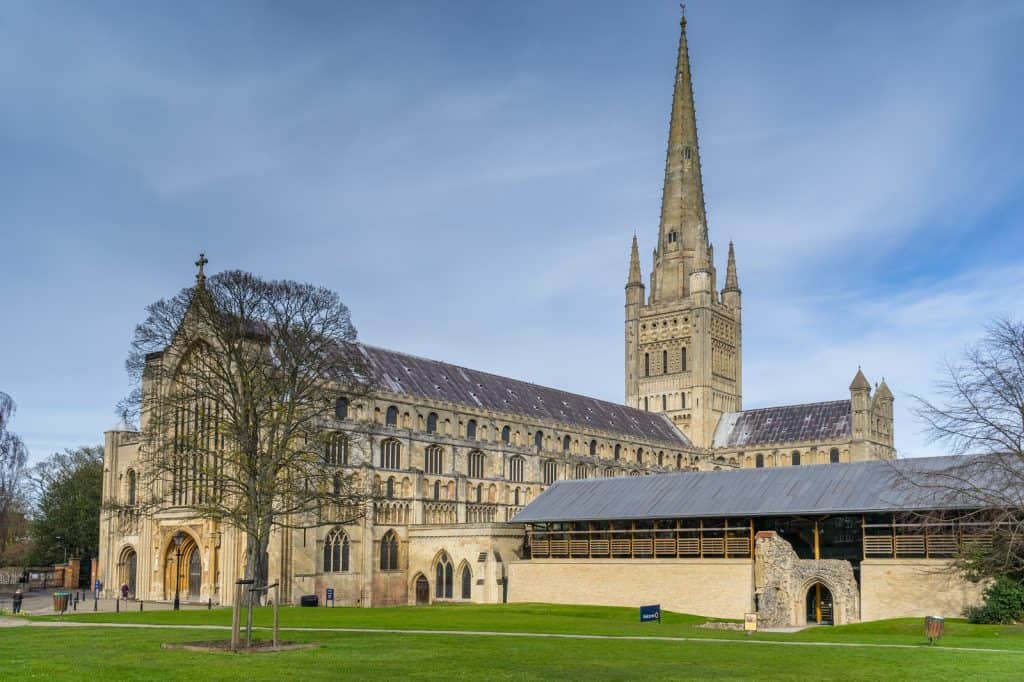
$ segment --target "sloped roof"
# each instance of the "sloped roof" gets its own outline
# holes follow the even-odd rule
[[[716,429],[712,447],[719,448],[756,446],[787,442],[811,441],[816,442],[847,439],[851,436],[851,400],[835,401],[772,407],[723,414]]]
[[[970,502],[953,503],[947,495],[934,490],[906,485],[907,476],[943,470],[964,462],[964,457],[933,457],[913,459],[707,472],[691,472],[632,477],[563,481],[556,482],[518,514],[512,521],[520,523],[677,518],[769,516],[779,515],[856,513],[974,507]]]
[[[572,425],[584,432],[607,431],[632,440],[656,441],[674,448],[689,448],[693,446],[664,414],[646,411],[484,372],[377,347],[361,344],[361,348],[375,372],[382,389],[398,393],[461,404],[471,407],[519,415],[526,419],[547,419]]]

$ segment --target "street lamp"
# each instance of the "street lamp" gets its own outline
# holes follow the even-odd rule
[[[175,595],[173,605],[174,610],[180,610],[180,570],[181,548],[181,544],[184,538],[184,534],[180,531],[177,531],[173,537],[173,541],[176,549],[176,561],[175,584]]]

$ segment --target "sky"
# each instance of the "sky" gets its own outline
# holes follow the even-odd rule
[[[13,0],[0,11],[0,384],[20,406],[12,424],[37,460],[63,448],[96,443],[117,420],[114,404],[131,389],[123,364],[146,305],[191,284],[199,251],[209,257],[208,273],[233,268],[323,285],[339,292],[365,342],[619,402],[623,400],[623,309],[630,240],[637,233],[647,278],[655,245],[679,24],[678,2],[277,2],[63,3]],[[911,413],[912,395],[931,396],[944,359],[955,359],[994,316],[1024,317],[1024,125],[1024,4],[1017,2],[718,2],[690,0],[687,17],[709,226],[722,273],[728,240],[734,240],[743,295],[744,408],[845,398],[858,365],[873,383],[884,377],[896,396],[896,444],[901,456],[940,454]]]

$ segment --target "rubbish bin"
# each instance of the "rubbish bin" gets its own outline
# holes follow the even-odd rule
[[[943,635],[944,627],[944,618],[935,616],[927,616],[925,619],[925,634],[928,639],[930,644],[937,640]]]
[[[71,594],[65,591],[57,591],[53,593],[53,608],[55,612],[60,613],[66,612],[68,608]]]
[[[318,595],[305,595],[300,597],[300,607],[318,607]]]

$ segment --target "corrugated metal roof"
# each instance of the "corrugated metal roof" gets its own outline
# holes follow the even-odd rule
[[[963,461],[962,457],[934,457],[928,458],[821,465],[797,466],[712,472],[692,472],[633,477],[564,481],[557,481],[512,520],[519,523],[677,518],[726,517],[842,513],[970,507],[970,504],[952,504],[933,490],[899,484],[901,475],[941,470]]]
[[[634,440],[654,441],[679,449],[693,447],[685,435],[664,415],[462,367],[363,344],[362,348],[382,387],[388,391],[455,403],[483,409],[520,415],[525,419],[546,419],[573,425],[583,432],[606,431]]]
[[[720,420],[713,439],[713,447],[719,448],[734,447],[753,447],[775,443],[808,441],[817,442],[849,439],[851,435],[851,400],[835,401],[771,407],[724,414]]]

